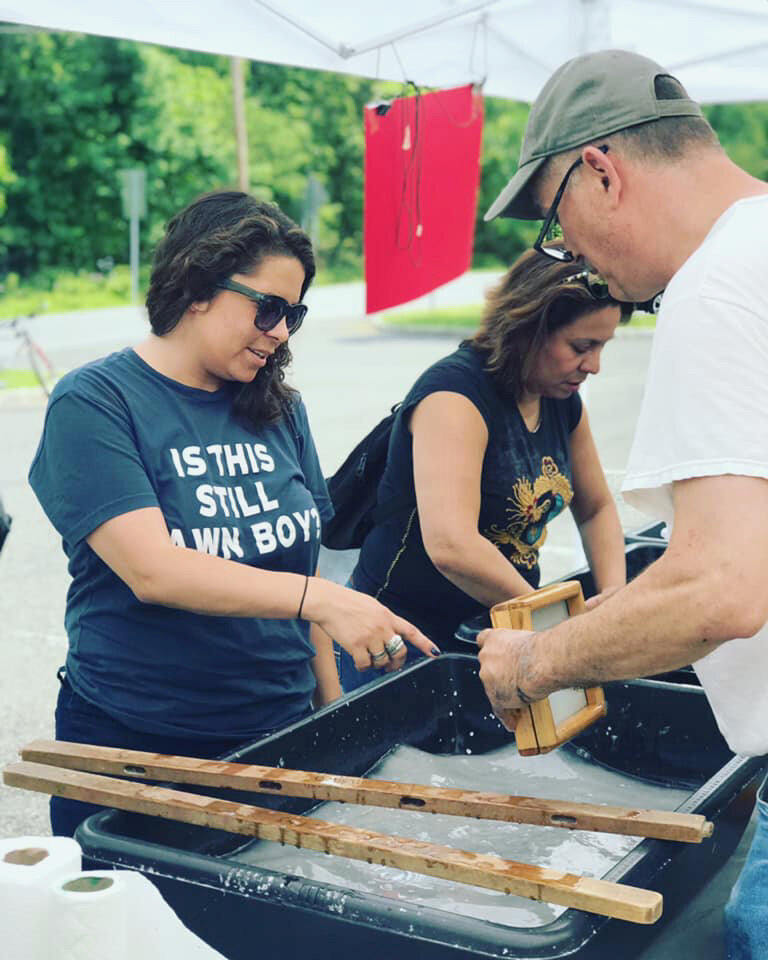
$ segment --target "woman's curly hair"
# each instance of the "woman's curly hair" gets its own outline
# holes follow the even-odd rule
[[[153,333],[161,337],[174,329],[192,303],[210,301],[218,294],[217,285],[234,274],[251,272],[268,256],[294,256],[304,268],[301,300],[315,276],[315,263],[310,237],[275,205],[238,191],[215,191],[199,197],[171,219],[155,253],[146,304]],[[288,343],[282,343],[252,382],[242,385],[235,398],[234,411],[253,426],[278,421],[290,406],[293,390],[285,382],[285,369],[291,359]]]
[[[486,355],[485,366],[501,392],[519,400],[534,367],[537,355],[550,335],[588,312],[610,306],[621,307],[621,321],[626,322],[630,318],[633,305],[621,303],[609,295],[606,288],[600,297],[593,295],[585,281],[586,269],[577,262],[560,262],[529,249],[513,263],[501,280],[487,295],[481,327],[469,343]]]

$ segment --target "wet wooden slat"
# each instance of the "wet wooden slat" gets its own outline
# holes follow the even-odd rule
[[[241,834],[477,886],[642,924],[652,924],[662,913],[662,896],[656,892],[464,851],[425,842],[327,823],[314,819],[160,787],[24,761],[9,764],[2,773],[6,785]]]
[[[157,754],[59,741],[37,740],[22,749],[22,759],[66,768],[153,781],[165,781],[261,793],[420,811],[542,826],[550,826],[687,842],[699,842],[712,833],[712,823],[699,815],[552,800],[360,778],[312,772]]]

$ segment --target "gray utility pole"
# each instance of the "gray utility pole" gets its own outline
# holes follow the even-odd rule
[[[314,173],[309,173],[307,180],[303,204],[302,221],[302,226],[309,236],[314,246],[318,243],[319,212],[323,205],[328,202],[328,194],[322,182]]]
[[[239,57],[231,57],[231,70],[237,154],[238,188],[246,193],[249,189],[248,148],[245,107],[245,77],[243,59]]]
[[[130,242],[131,297],[132,303],[138,303],[139,292],[139,220],[146,216],[145,170],[141,168],[118,170],[122,183],[122,192],[123,214],[129,220]]]

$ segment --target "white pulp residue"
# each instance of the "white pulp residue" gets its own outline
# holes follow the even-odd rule
[[[628,777],[585,760],[563,749],[538,757],[521,757],[513,744],[482,754],[449,756],[432,754],[409,746],[396,746],[370,774],[370,778],[453,788],[496,792],[546,799],[608,804],[619,806],[674,810],[690,795],[688,791],[664,787]],[[315,808],[310,815],[330,822],[395,835],[591,877],[601,877],[641,841],[636,837],[536,826],[332,802]],[[503,893],[374,864],[258,840],[237,853],[237,860],[262,868],[469,917],[515,927],[536,927],[550,922],[564,911],[563,907],[507,895]]]

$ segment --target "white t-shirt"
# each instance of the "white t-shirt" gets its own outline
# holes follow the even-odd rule
[[[727,474],[768,478],[768,246],[765,239],[768,222],[768,194],[735,202],[717,221],[703,243],[675,275],[666,290],[657,323],[645,392],[623,488],[626,501],[654,518],[673,524],[672,483],[683,479]],[[728,641],[693,665],[711,704],[721,732],[734,752],[746,755],[768,754],[768,623],[754,637]],[[736,534],[748,538],[748,528]]]

